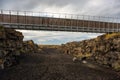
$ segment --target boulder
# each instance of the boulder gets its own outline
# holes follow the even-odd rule
[[[23,43],[24,47],[23,45],[24,51],[26,53],[37,53],[39,48],[37,44],[36,44],[31,40],[27,40],[29,41],[24,41]]]

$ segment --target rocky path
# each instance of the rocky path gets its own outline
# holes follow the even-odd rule
[[[24,55],[21,57],[22,59],[20,64],[9,69],[4,70],[0,70],[0,80],[120,80],[120,78],[115,72],[110,70],[96,65],[89,62],[85,64],[84,64],[81,62],[74,62],[72,61],[72,57],[64,54],[58,54],[51,51],[51,52],[52,53],[48,52],[45,54],[30,54]]]

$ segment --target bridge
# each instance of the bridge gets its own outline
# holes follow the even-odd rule
[[[84,32],[101,33],[107,33],[116,32],[120,32],[120,18],[114,17],[95,16],[83,15],[66,14],[53,13],[41,12],[37,12],[23,11],[7,10],[0,10],[0,25],[2,25],[6,27],[15,29],[30,30],[39,30],[56,31],[61,31],[78,32]]]

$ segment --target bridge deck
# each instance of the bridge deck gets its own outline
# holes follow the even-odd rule
[[[4,14],[0,14],[0,24],[3,25],[4,25],[11,28],[18,29],[33,30],[43,30],[58,31],[66,31],[81,32],[96,32],[100,33],[113,32],[120,32],[120,23],[107,22],[99,21],[84,20],[76,19],[67,19],[63,18],[47,17],[40,17],[34,16],[18,15],[14,15]]]

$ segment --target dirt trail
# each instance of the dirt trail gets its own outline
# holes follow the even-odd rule
[[[91,63],[89,62],[85,64],[84,64],[80,62],[74,62],[72,61],[72,57],[68,55],[57,53],[54,51],[49,51],[45,54],[30,54],[24,55],[20,58],[22,58],[20,65],[15,66],[9,69],[4,70],[0,70],[0,80],[120,80],[120,78],[115,72],[105,68],[99,66]]]

